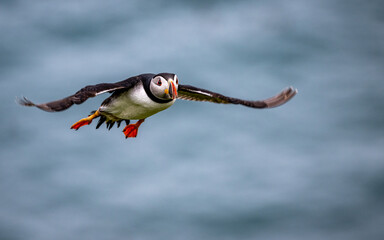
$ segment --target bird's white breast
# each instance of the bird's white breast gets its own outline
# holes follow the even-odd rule
[[[135,86],[119,96],[118,98],[112,100],[108,105],[99,107],[101,112],[106,112],[118,118],[123,119],[128,119],[132,120],[143,119],[148,117],[161,111],[166,109],[172,105],[176,101],[174,100],[168,103],[157,103],[150,99],[146,93],[143,86],[141,82]]]

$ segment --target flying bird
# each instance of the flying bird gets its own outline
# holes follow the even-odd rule
[[[176,74],[170,73],[160,73],[158,74],[141,74],[116,83],[103,83],[87,86],[81,89],[74,94],[60,100],[40,104],[36,104],[24,97],[19,99],[19,103],[24,106],[33,106],[48,112],[56,112],[66,110],[74,104],[80,104],[84,102],[89,98],[108,92],[112,94],[102,102],[101,106],[87,117],[80,120],[71,126],[71,129],[77,130],[81,127],[90,124],[96,118],[100,118],[95,128],[98,129],[104,122],[109,130],[116,124],[118,128],[123,120],[126,124],[123,132],[126,138],[133,138],[137,136],[138,129],[145,119],[155,114],[168,108],[174,104],[177,98],[179,99],[195,101],[204,101],[223,104],[238,104],[253,108],[271,108],[279,106],[285,103],[297,94],[297,90],[292,87],[287,88],[277,95],[264,100],[250,101],[225,96],[221,94],[188,85],[181,85]],[[139,120],[135,123],[130,125],[130,120]]]

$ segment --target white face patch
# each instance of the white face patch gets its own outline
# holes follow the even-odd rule
[[[178,85],[179,83],[177,75],[175,73],[173,81],[175,85],[176,89],[178,89]]]
[[[169,95],[167,93],[168,87],[169,89],[168,82],[161,76],[157,76],[151,80],[150,85],[150,90],[153,95],[157,98],[166,100],[170,99]]]

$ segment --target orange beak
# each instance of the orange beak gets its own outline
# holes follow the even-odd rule
[[[170,96],[171,96],[172,99],[175,99],[176,98],[178,94],[177,95],[177,90],[175,86],[175,85],[172,80],[169,80],[168,83],[169,83],[169,87],[168,91]]]

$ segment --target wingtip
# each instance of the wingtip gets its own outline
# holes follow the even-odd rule
[[[16,97],[16,103],[17,103],[23,106],[37,106],[34,103],[25,97],[23,96],[24,97],[19,98],[21,97]]]
[[[272,108],[280,106],[284,104],[294,97],[298,92],[298,90],[292,86],[285,88],[281,93],[276,96],[269,99],[265,100],[266,103],[268,108]]]
[[[298,93],[298,89],[293,87],[294,86],[290,86],[289,89],[291,89],[291,92],[292,90],[295,95]]]
[[[285,92],[284,90],[284,95],[285,101],[284,103],[289,101],[291,99],[298,93],[298,89],[297,89],[292,86],[290,86],[290,88],[289,86]]]

